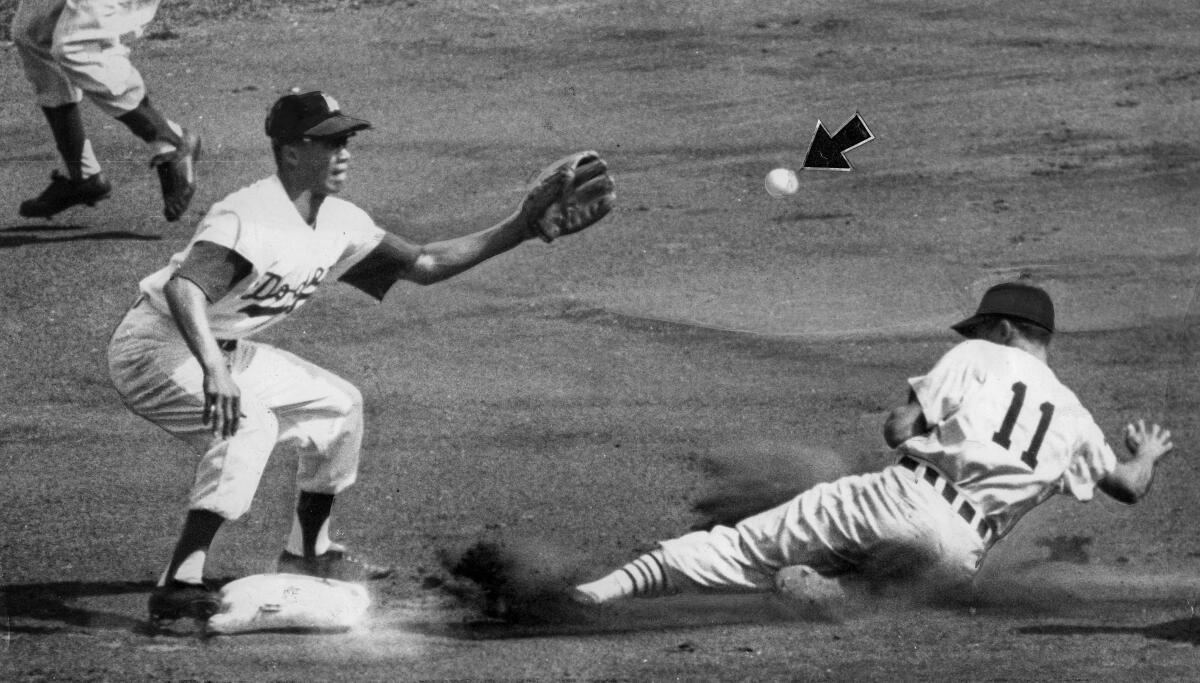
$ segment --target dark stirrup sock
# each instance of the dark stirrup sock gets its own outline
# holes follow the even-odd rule
[[[116,118],[138,137],[147,142],[163,141],[179,148],[185,146],[182,138],[174,132],[165,117],[151,104],[147,95],[134,110],[121,115]]]
[[[207,551],[224,521],[223,517],[216,513],[206,510],[189,510],[185,519],[184,525],[164,578],[169,581],[175,579],[175,575],[184,561],[196,551]]]
[[[43,107],[42,109],[50,128],[58,150],[65,164],[70,179],[76,181],[82,180],[82,158],[87,137],[79,108],[75,102],[55,107]]]
[[[300,491],[296,511],[301,531],[303,544],[304,556],[310,557],[315,555],[315,547],[318,534],[321,528],[330,517],[332,507],[335,498],[334,494],[317,493]]]

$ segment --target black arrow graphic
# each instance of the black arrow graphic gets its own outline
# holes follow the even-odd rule
[[[848,171],[852,168],[843,154],[875,138],[857,112],[857,113],[831,137],[819,119],[817,123],[816,129],[802,168]]]

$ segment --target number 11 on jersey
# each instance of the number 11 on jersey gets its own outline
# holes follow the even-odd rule
[[[1000,428],[992,437],[993,441],[1007,450],[1012,448],[1011,437],[1024,403],[1027,386],[1021,382],[1017,382],[1012,385],[1013,396]],[[1037,454],[1040,449],[1054,412],[1054,405],[1048,402],[1043,402],[1039,407],[1041,415],[1037,426],[1027,448],[1021,455],[1021,460],[1032,469],[1036,469],[1037,459]]]

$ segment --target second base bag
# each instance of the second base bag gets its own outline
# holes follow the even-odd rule
[[[231,581],[221,589],[222,610],[208,619],[206,632],[218,634],[230,634],[260,631],[314,631],[337,632],[350,630],[365,618],[370,602],[366,587],[360,584],[293,574],[259,574]]]

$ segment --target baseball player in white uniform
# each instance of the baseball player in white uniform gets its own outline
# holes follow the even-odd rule
[[[141,36],[158,11],[159,0],[20,0],[11,27],[11,34],[26,75],[47,120],[67,172],[53,171],[50,184],[39,196],[20,203],[20,216],[48,218],[74,205],[93,205],[111,194],[111,184],[105,177],[86,132],[78,105],[85,95],[103,112],[113,117],[149,145],[151,166],[157,169],[164,203],[163,212],[168,221],[178,220],[185,212],[196,190],[194,162],[200,151],[200,137],[168,119],[150,102],[143,78],[131,62],[126,41]]]
[[[1054,310],[1047,292],[1023,281],[1000,284],[986,291],[976,314],[952,327],[967,339],[946,353],[927,374],[910,379],[910,401],[890,411],[884,426],[885,442],[894,449],[896,463],[878,472],[847,477],[817,485],[785,503],[749,517],[732,526],[720,525],[662,542],[659,547],[598,580],[573,587],[570,595],[577,603],[597,604],[632,596],[655,596],[681,591],[764,591],[780,588],[781,570],[788,567],[789,591],[818,601],[838,599],[843,593],[838,577],[878,580],[918,578],[946,586],[970,582],[989,548],[1011,531],[1025,513],[1059,492],[1085,502],[1092,498],[1096,487],[1124,503],[1133,503],[1147,493],[1156,462],[1173,448],[1169,431],[1140,420],[1126,427],[1124,438],[1132,457],[1120,462],[1088,412],[1047,366],[1048,347],[1054,327]]]
[[[329,538],[329,519],[334,497],[355,482],[363,434],[362,395],[351,383],[290,353],[249,338],[295,312],[327,281],[343,281],[380,300],[398,279],[427,285],[450,277],[539,234],[550,208],[573,216],[561,234],[577,231],[601,219],[615,199],[604,162],[596,157],[585,167],[542,175],[512,215],[490,228],[457,238],[419,245],[379,228],[364,211],[335,196],[347,181],[350,137],[371,124],[343,114],[335,100],[322,92],[284,95],[272,107],[265,126],[275,154],[276,174],[245,187],[211,206],[188,245],[162,269],[141,280],[139,297],[115,330],[108,351],[111,378],[128,408],[187,443],[200,456],[181,536],[149,602],[151,619],[206,618],[219,609],[219,599],[203,582],[207,550],[224,520],[238,518],[248,510],[268,459],[278,444],[293,446],[299,453],[297,480],[299,495],[291,533],[278,563],[280,571],[356,581],[385,578],[392,570],[356,559]]]

